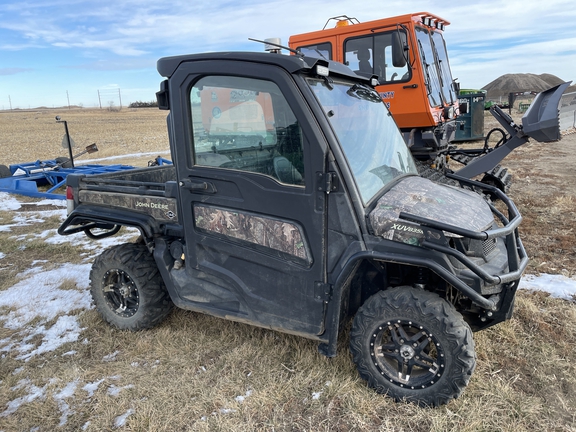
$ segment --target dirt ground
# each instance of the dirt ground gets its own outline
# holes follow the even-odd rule
[[[166,112],[153,108],[141,108],[116,111],[92,109],[60,110],[41,110],[0,112],[0,164],[6,165],[43,159],[51,159],[69,154],[61,145],[65,127],[54,119],[56,115],[67,121],[70,133],[76,144],[74,154],[90,144],[96,143],[100,149],[97,153],[82,156],[79,161],[125,155],[142,155],[104,161],[101,163],[126,164],[145,166],[157,153],[169,158],[169,146],[166,128]],[[524,218],[520,230],[523,241],[532,259],[528,271],[532,273],[540,272],[576,276],[576,248],[573,224],[576,217],[576,143],[576,132],[564,136],[561,141],[545,144],[532,141],[517,149],[502,162],[502,166],[507,167],[513,178],[510,194]],[[485,132],[500,125],[486,110],[485,115]],[[513,109],[512,116],[516,122],[521,123],[521,115]]]
[[[542,272],[570,276],[576,275],[576,250],[574,224],[576,217],[576,133],[570,133],[563,136],[560,141],[549,143],[540,143],[533,140],[512,152],[501,164],[509,170],[513,177],[511,188],[509,194],[516,204],[524,218],[520,229],[521,237],[531,259],[528,271],[532,273]],[[485,111],[485,131],[499,125],[489,113]],[[521,123],[521,114],[515,114],[513,109],[512,115],[517,122]]]

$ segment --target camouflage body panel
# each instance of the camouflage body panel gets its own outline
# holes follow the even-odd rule
[[[300,227],[292,223],[280,220],[237,211],[233,211],[199,205],[194,205],[194,216],[195,224],[198,229],[244,241],[291,255],[311,263],[312,261],[304,236]]]
[[[419,245],[425,237],[424,230],[417,224],[399,219],[400,212],[404,212],[472,231],[480,231],[491,228],[494,218],[490,208],[479,195],[470,191],[438,184],[426,179],[414,176],[403,179],[378,200],[375,207],[369,215],[369,221],[375,234],[384,238],[405,243]]]
[[[79,190],[79,201],[82,203],[98,204],[132,210],[141,213],[147,214],[160,221],[173,222],[178,222],[177,203],[175,198],[171,198],[144,196],[134,194],[130,194],[84,190]]]

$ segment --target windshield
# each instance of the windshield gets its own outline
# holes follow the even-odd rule
[[[376,91],[363,85],[314,79],[307,80],[327,115],[350,167],[364,204],[368,203],[382,188],[398,177],[409,174],[418,175],[415,163],[392,117]]]
[[[442,93],[441,89],[442,87],[436,63],[436,60],[431,43],[430,37],[428,31],[420,27],[416,27],[416,33],[420,55],[424,70],[424,75],[428,94],[429,102],[432,107],[441,106],[443,105]]]
[[[456,95],[453,89],[452,81],[453,82],[448,60],[445,43],[441,33],[437,32],[432,32],[432,38],[438,60],[438,64],[440,69],[440,73],[442,80],[442,87],[444,96],[446,100],[452,103],[456,100]]]

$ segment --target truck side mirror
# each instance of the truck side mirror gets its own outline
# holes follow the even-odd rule
[[[408,48],[406,40],[406,34],[397,30],[396,32],[392,33],[392,62],[394,67],[402,68],[406,65],[407,59],[407,54]]]

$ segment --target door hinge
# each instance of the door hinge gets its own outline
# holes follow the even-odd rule
[[[338,178],[335,172],[326,172],[328,173],[317,172],[316,176],[317,184],[317,190],[326,192],[327,193],[334,192],[338,190],[338,182],[339,184]]]
[[[320,301],[327,303],[331,299],[332,293],[332,285],[326,283],[320,282],[314,282],[314,294],[315,300]]]

